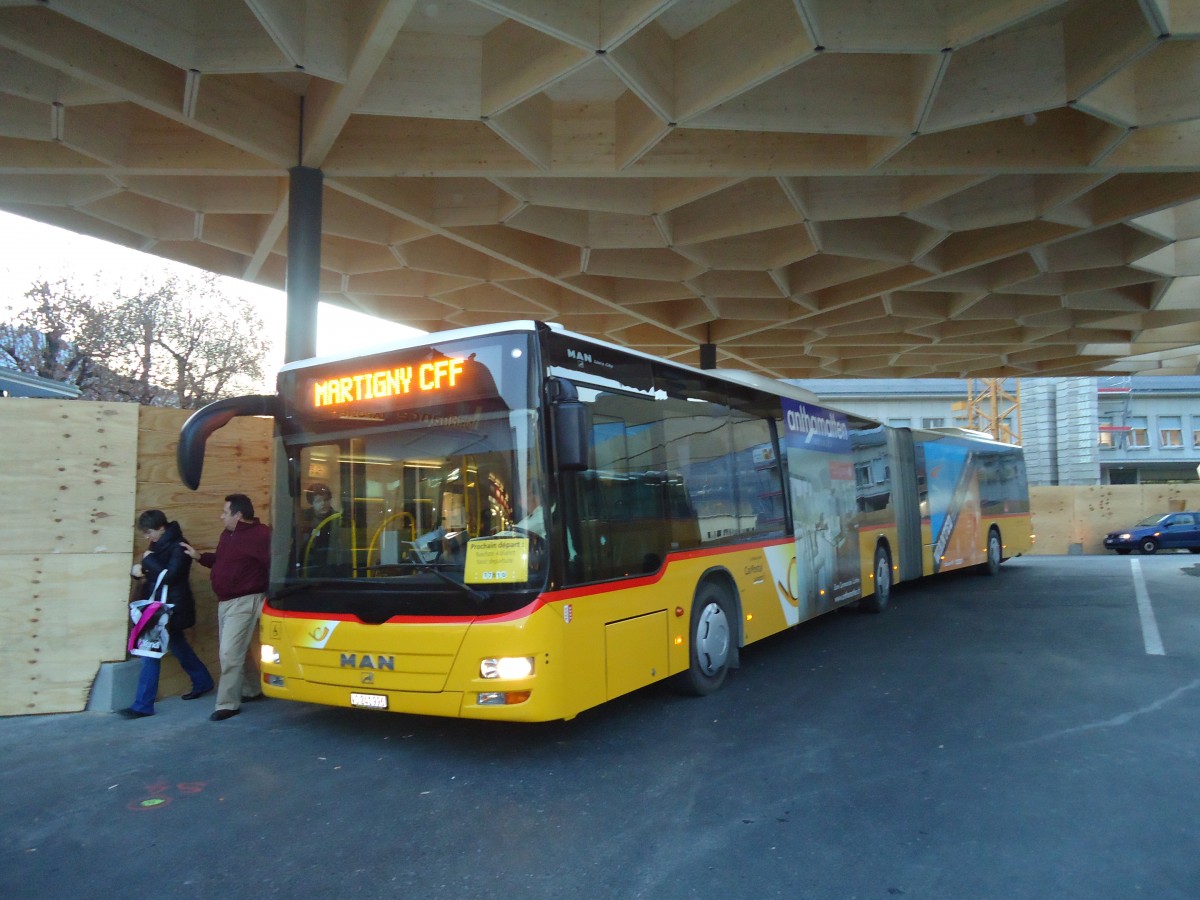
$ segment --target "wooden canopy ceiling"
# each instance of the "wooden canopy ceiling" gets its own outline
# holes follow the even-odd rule
[[[300,163],[325,172],[322,298],[428,330],[535,317],[696,365],[700,343],[716,344],[718,364],[783,377],[1195,373],[1200,359],[1200,2],[1194,0],[88,0],[0,0],[0,209],[251,281],[282,288],[285,274],[288,169]]]

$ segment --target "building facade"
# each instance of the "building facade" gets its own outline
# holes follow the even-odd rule
[[[1000,409],[1003,422],[1024,446],[1031,485],[1154,484],[1200,482],[1200,376],[1031,378],[1005,381],[1004,390],[1019,401],[1008,410]],[[957,379],[816,379],[793,382],[816,393],[828,405],[894,425],[918,428],[971,426],[968,408],[969,381]]]

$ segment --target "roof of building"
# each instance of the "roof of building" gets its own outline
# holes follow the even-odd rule
[[[429,331],[521,318],[557,321],[574,331],[696,365],[702,344],[715,345],[718,365],[789,378],[1076,375],[1101,372],[1192,374],[1200,357],[1200,306],[1194,248],[1200,225],[1200,6],[1162,0],[619,0],[455,0],[303,3],[188,0],[0,3],[0,208],[224,274],[283,288],[288,254],[289,169],[323,172],[322,298]]]
[[[803,379],[792,382],[814,392],[824,399],[832,401],[839,399],[902,399],[965,398],[968,380],[957,378],[919,378],[915,379]],[[1200,394],[1200,375],[1179,375],[1175,376],[1137,376],[1121,380],[1130,395],[1174,394]],[[1024,386],[1051,381],[1053,379],[1021,379]],[[1005,379],[1005,388],[1012,391],[1017,385],[1016,379]],[[1103,380],[1097,379],[1097,392],[1105,391]]]
[[[7,397],[23,397],[46,398],[73,399],[79,396],[81,392],[77,386],[21,372],[15,369],[0,367],[0,395]]]

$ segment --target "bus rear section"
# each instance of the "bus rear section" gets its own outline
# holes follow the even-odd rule
[[[1026,473],[1021,448],[996,442],[982,435],[960,429],[945,429],[938,431],[913,431],[914,458],[921,515],[923,574],[935,574],[973,567],[994,575],[1002,561],[1029,551],[1033,542]]]
[[[792,529],[796,544],[796,590],[803,620],[854,600],[871,613],[886,608],[894,585],[931,575],[970,567],[994,576],[1003,560],[1028,551],[1032,545],[1027,482],[1021,448],[993,441],[985,435],[960,429],[916,430],[890,427],[816,404],[783,397],[785,443]]]

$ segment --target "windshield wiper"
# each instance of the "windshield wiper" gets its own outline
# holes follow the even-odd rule
[[[319,580],[310,582],[296,583],[267,594],[269,600],[279,600],[297,593],[310,590],[330,587],[338,585],[340,582],[329,580]]]
[[[386,573],[390,572],[411,575],[416,572],[423,572],[433,575],[442,581],[456,588],[478,603],[483,604],[491,599],[491,595],[474,589],[463,583],[456,581],[440,570],[444,568],[456,569],[460,567],[453,563],[433,561],[426,563],[411,561],[409,562],[385,564],[370,566],[369,571],[375,573]]]
[[[447,563],[429,563],[416,565],[416,569],[428,572],[448,584],[453,586],[480,604],[486,603],[491,599],[490,594],[476,590],[465,584],[456,581],[434,566],[443,565],[451,565]]]

